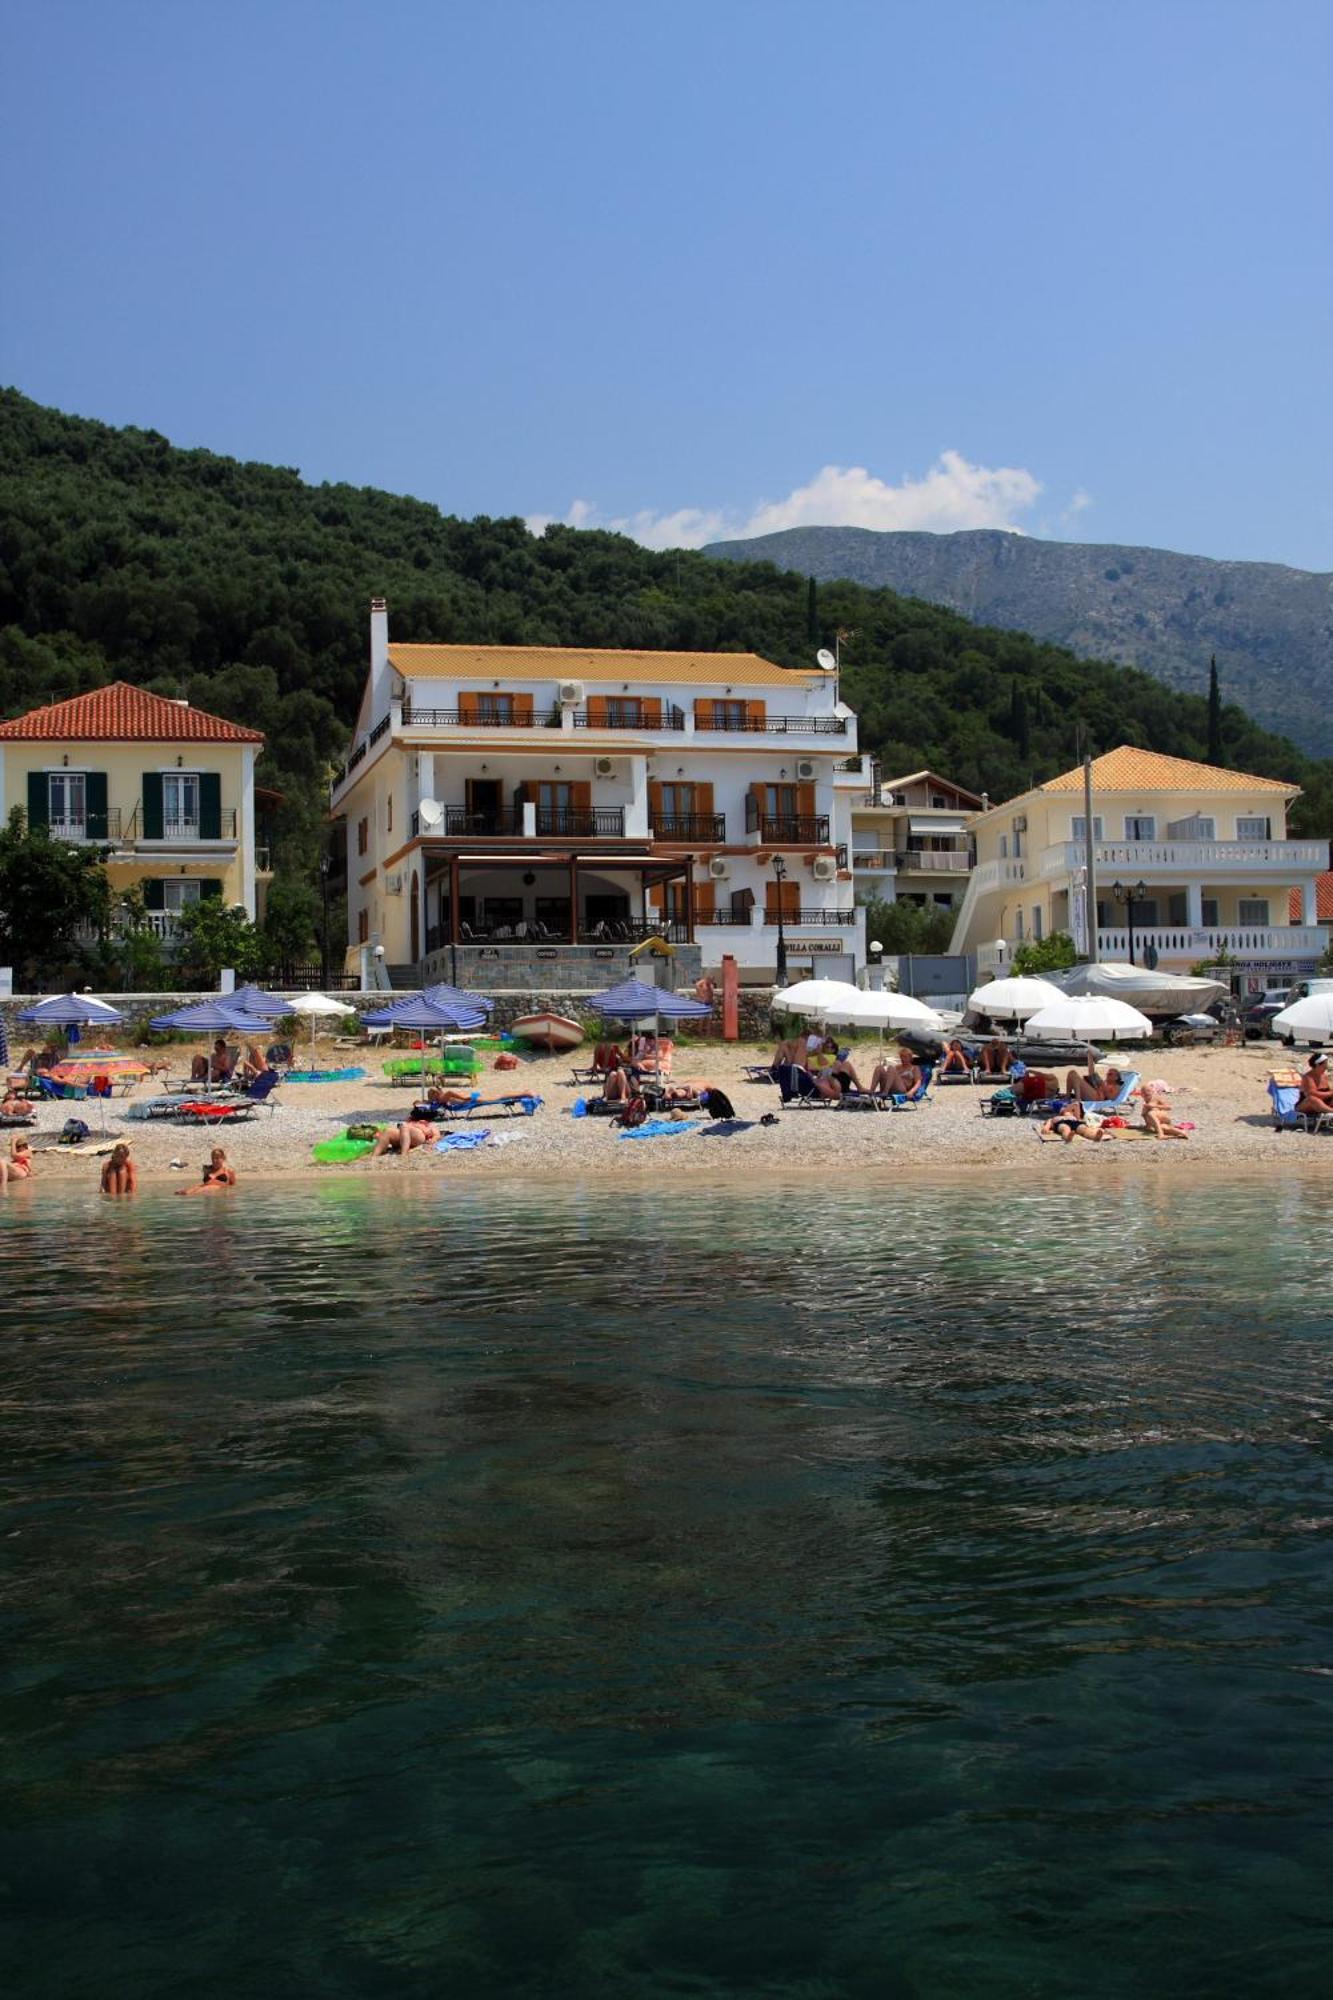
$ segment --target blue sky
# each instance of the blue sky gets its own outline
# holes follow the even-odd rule
[[[1013,525],[1031,532],[1333,568],[1330,393],[1333,9],[1325,1],[883,0],[883,5],[530,0],[192,5],[189,0],[4,0],[0,376],[45,403],[237,455],[415,494],[450,510],[616,522],[657,543],[835,518],[874,527]]]

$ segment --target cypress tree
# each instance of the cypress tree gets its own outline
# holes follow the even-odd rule
[[[1030,755],[1030,726],[1026,694],[1015,678],[1011,683],[1011,694],[1009,724],[1009,735],[1017,750],[1020,759],[1026,761]]]
[[[807,586],[807,638],[811,644],[817,644],[819,635],[817,589],[816,578],[809,576]]]
[[[1220,766],[1223,760],[1220,693],[1215,654],[1210,661],[1210,671],[1208,705],[1208,762]]]

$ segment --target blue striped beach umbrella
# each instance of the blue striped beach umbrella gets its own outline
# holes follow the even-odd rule
[[[368,1027],[388,1027],[440,1033],[472,1032],[485,1025],[486,1016],[470,997],[460,997],[458,1002],[442,1003],[422,995],[409,997],[393,1005],[363,1014],[362,1021]]]
[[[20,1012],[17,1017],[20,1022],[49,1027],[115,1026],[123,1024],[125,1016],[107,1003],[97,1000],[90,994],[67,993],[41,1001]]]
[[[252,983],[248,983],[223,998],[225,1004],[239,1008],[247,1014],[254,1014],[269,1020],[294,1011],[291,1003],[281,997],[264,991]]]
[[[197,1033],[253,1032],[257,1029],[272,1026],[264,1017],[233,1005],[231,995],[224,1001],[208,1000],[191,1004],[170,1013],[152,1018],[150,1025],[155,1030],[168,1032]]]
[[[711,1016],[712,1008],[706,1003],[636,979],[629,979],[585,1001],[588,1008],[607,1017],[632,1022],[652,1018],[674,1020]]]
[[[465,991],[442,982],[425,989],[421,997],[430,1002],[449,1008],[458,1006],[468,1010],[480,1009],[487,1018],[493,1013],[495,1004],[494,1000],[482,994]]]

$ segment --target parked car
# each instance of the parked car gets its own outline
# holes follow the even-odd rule
[[[1245,1041],[1273,1038],[1272,1022],[1275,1016],[1288,1004],[1282,999],[1266,999],[1249,1006],[1242,1018],[1243,1037]]]
[[[1164,1040],[1168,1046],[1186,1046],[1219,1041],[1225,1033],[1223,1024],[1211,1012],[1197,1012],[1177,1017],[1164,1023],[1160,1029]]]

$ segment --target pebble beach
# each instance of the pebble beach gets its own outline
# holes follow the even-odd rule
[[[901,1112],[783,1109],[775,1086],[745,1079],[744,1065],[768,1060],[771,1045],[678,1044],[673,1081],[721,1086],[748,1128],[716,1135],[696,1112],[682,1130],[660,1138],[626,1140],[608,1119],[572,1115],[575,1101],[595,1094],[572,1080],[569,1056],[523,1055],[515,1072],[484,1068],[475,1085],[483,1097],[525,1091],[544,1100],[533,1117],[472,1120],[449,1129],[490,1133],[487,1142],[464,1151],[417,1150],[408,1155],[322,1166],[311,1157],[315,1143],[340,1136],[351,1122],[381,1125],[407,1118],[417,1092],[385,1078],[383,1049],[363,1055],[322,1047],[317,1060],[329,1066],[364,1061],[365,1077],[324,1083],[285,1082],[253,1118],[212,1132],[166,1120],[141,1121],[126,1116],[133,1102],[162,1088],[148,1080],[132,1095],[106,1104],[106,1136],[102,1136],[100,1103],[41,1103],[28,1135],[38,1156],[32,1191],[45,1181],[96,1185],[102,1154],[118,1137],[129,1142],[143,1186],[194,1179],[214,1142],[224,1146],[239,1178],[238,1199],[250,1181],[333,1175],[506,1177],[711,1177],[723,1182],[753,1175],[836,1180],[1018,1170],[1024,1175],[1239,1171],[1333,1171],[1333,1133],[1278,1132],[1273,1126],[1264,1087],[1269,1071],[1303,1059],[1273,1043],[1111,1056],[1170,1086],[1174,1118],[1193,1127],[1187,1141],[1155,1141],[1134,1131],[1114,1143],[1038,1143],[1035,1120],[982,1116],[983,1085],[938,1085],[924,1104]],[[93,1132],[77,1150],[55,1145],[71,1114],[83,1117]],[[862,1046],[854,1057],[868,1072],[875,1051]],[[21,1200],[29,1185],[21,1182],[9,1192]],[[778,1113],[776,1125],[758,1123],[765,1113]]]

